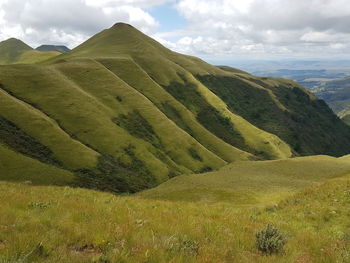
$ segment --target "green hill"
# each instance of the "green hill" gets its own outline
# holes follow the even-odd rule
[[[147,198],[166,200],[210,203],[223,202],[229,202],[239,206],[242,205],[255,205],[259,204],[264,205],[278,201],[296,191],[319,182],[346,174],[350,172],[350,163],[347,157],[337,158],[326,156],[311,156],[309,157],[301,157],[290,159],[267,161],[258,161],[236,162],[228,165],[217,171],[202,174],[186,175],[182,175],[172,179],[162,184],[155,188],[139,193],[139,196]]]
[[[0,262],[164,262],[286,262],[349,262],[349,194],[350,176],[341,178],[332,180],[318,186],[314,186],[284,200],[274,206],[259,209],[235,208],[230,204],[207,204],[161,201],[148,200],[113,195],[89,190],[53,187],[38,187],[0,182],[0,199],[7,202],[0,202]],[[269,255],[260,254],[255,245],[255,235],[268,224],[274,224],[288,240],[281,253]]]
[[[25,63],[38,63],[58,55],[62,53],[54,51],[46,52],[42,52],[35,50],[20,40],[14,38],[10,38],[10,39],[0,42],[0,65],[12,64]]]
[[[20,40],[14,38],[10,38],[10,39],[0,42],[0,63],[3,64],[9,64],[13,63],[18,60],[18,58],[25,52],[30,51],[33,49],[32,48]]]
[[[350,128],[338,119],[324,103],[293,82],[287,80],[255,77],[240,71],[212,66],[197,58],[173,52],[129,25],[119,23],[108,29],[104,30],[71,51],[38,64],[5,65],[0,67],[0,133],[0,143],[9,149],[47,165],[68,171],[75,179],[68,184],[114,192],[134,192],[155,186],[179,174],[200,173],[218,169],[230,162],[267,159],[278,159],[301,155],[324,154],[340,156],[350,152]],[[20,180],[27,180],[25,175]]]

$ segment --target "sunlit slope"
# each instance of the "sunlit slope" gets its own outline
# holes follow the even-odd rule
[[[207,204],[146,200],[129,196],[120,196],[88,190],[59,187],[38,187],[0,182],[0,199],[7,202],[0,202],[0,219],[2,230],[0,234],[0,261],[5,262],[135,262],[246,262],[348,262],[350,245],[349,238],[349,192],[350,176],[330,180],[325,183],[305,190],[284,200],[277,205],[259,209],[236,208],[231,204]],[[287,238],[287,243],[280,253],[267,256],[258,252],[255,245],[255,233],[266,227],[267,224],[272,224],[278,228],[281,234]]]
[[[85,57],[96,59],[136,89],[141,90],[146,90],[141,83],[133,83],[135,69],[143,71],[152,81],[152,85],[149,81],[147,90],[162,88],[191,112],[202,126],[227,143],[259,157],[272,159],[287,157],[293,153],[299,155],[325,154],[339,156],[349,153],[350,145],[350,128],[338,119],[325,104],[294,82],[281,79],[265,78],[256,77],[241,71],[226,67],[221,68],[210,65],[197,58],[173,52],[129,25],[118,23],[112,27],[99,33],[73,50],[49,61],[51,63]],[[119,66],[125,62],[129,66],[123,67]],[[165,113],[164,109],[157,107]]]
[[[0,42],[0,65],[11,64],[25,64],[38,63],[54,57],[62,53],[55,51],[43,52],[35,50],[20,40],[14,38],[10,38],[10,39]]]
[[[17,59],[15,63],[12,64],[30,64],[39,63],[45,61],[49,59],[57,56],[61,54],[60,52],[54,51],[43,51],[31,50],[25,52],[19,56],[18,61]]]
[[[99,63],[90,59],[82,59],[66,63],[61,63],[50,66],[19,65],[2,67],[0,71],[2,104],[0,105],[1,127],[4,134],[1,138],[3,144],[30,157],[68,169],[79,174],[82,185],[106,190],[133,191],[152,186],[164,181],[170,177],[182,173],[205,171],[219,168],[226,163],[221,157],[201,144],[167,117],[149,100]],[[210,141],[214,138],[212,145],[218,144],[229,161],[249,159],[250,155],[225,143],[209,133],[206,134]],[[95,177],[102,181],[94,182]],[[117,180],[109,184],[109,180]],[[23,141],[17,139],[25,137]]]
[[[278,201],[295,191],[327,179],[340,176],[350,172],[350,161],[347,157],[337,158],[326,156],[311,156],[309,157],[301,157],[290,159],[267,161],[243,162],[237,162],[229,165],[215,172],[193,175],[183,175],[172,179],[155,188],[142,192],[139,196],[155,199],[200,202],[231,202],[236,205],[257,204],[264,204]]]

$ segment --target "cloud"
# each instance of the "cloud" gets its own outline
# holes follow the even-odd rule
[[[73,47],[100,31],[111,26],[116,22],[124,22],[132,24],[146,33],[154,33],[159,24],[147,11],[139,7],[134,6],[133,2],[139,3],[146,7],[147,1],[140,0],[136,1],[126,0],[115,1],[67,0],[0,0],[0,38],[5,39],[9,37],[17,37],[34,46],[44,43],[65,44]],[[149,6],[165,1],[157,0],[149,2]]]
[[[153,37],[166,46],[179,52],[195,55],[212,61],[216,59],[257,58],[349,56],[350,52],[350,6],[346,0],[197,0],[0,0],[0,40],[12,37],[17,37],[34,46],[45,43],[64,44],[74,47],[89,37],[119,21],[129,23]],[[154,8],[160,7],[165,4],[173,7],[186,21],[185,25],[169,32],[159,32],[161,23],[173,23],[169,20],[159,21],[151,15]]]
[[[186,51],[191,54],[203,54],[205,45],[205,58],[214,59],[220,57],[233,57],[248,56],[252,58],[282,56],[307,56],[312,57],[333,56],[335,50],[341,50],[350,54],[349,44],[350,38],[350,6],[347,0],[296,0],[292,1],[287,0],[179,0],[175,6],[179,13],[189,21],[187,28],[168,33],[162,33],[157,36],[165,39],[168,36],[179,38],[170,45],[178,51]],[[200,43],[188,40],[201,39]]]

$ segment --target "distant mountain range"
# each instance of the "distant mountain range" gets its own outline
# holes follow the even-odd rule
[[[42,45],[38,47],[37,46],[36,50],[41,51],[56,51],[61,53],[65,53],[70,51],[70,49],[68,47],[60,45]]]
[[[234,68],[213,66],[197,58],[173,52],[131,26],[118,22],[112,27],[102,31],[72,50],[62,54],[56,51],[43,52],[33,49],[19,40],[13,39],[0,43],[0,63],[5,64],[22,64],[0,66],[0,164],[0,179],[18,181],[29,180],[37,184],[53,184],[73,185],[115,192],[136,192],[159,184],[179,174],[196,173],[215,170],[230,162],[251,160],[278,159],[292,156],[322,154],[340,156],[350,153],[350,128],[341,121],[324,102],[293,81],[282,79],[255,76]]]

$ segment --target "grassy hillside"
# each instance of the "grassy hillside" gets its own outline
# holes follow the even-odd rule
[[[61,185],[65,185],[69,184],[73,182],[74,178],[73,174],[65,170],[46,164],[42,163],[38,161],[15,152],[1,145],[0,146],[0,176],[1,180],[5,181],[22,182],[32,183],[38,185],[46,185],[50,184]]]
[[[120,74],[120,59],[124,62],[130,59],[147,74],[154,81],[195,115],[200,124],[227,143],[251,153],[262,158],[278,158],[290,155],[282,142],[278,139],[272,138],[271,134],[276,135],[291,146],[294,153],[303,155],[324,154],[340,156],[348,153],[350,138],[350,129],[335,117],[327,106],[294,82],[280,79],[264,78],[255,77],[244,72],[227,67],[214,67],[196,58],[175,53],[165,48],[150,38],[144,35],[129,25],[120,23],[107,30],[101,32],[72,51],[53,59],[55,61],[71,59],[84,56],[96,59],[101,59],[103,64],[116,74]],[[130,83],[133,74],[128,69],[123,72],[123,79]],[[114,57],[114,62],[111,58],[106,62],[106,58]]]
[[[8,202],[0,202],[0,261],[5,262],[164,262],[320,262],[348,262],[350,258],[349,252],[350,246],[348,216],[348,209],[350,177],[346,176],[305,190],[284,200],[277,205],[259,209],[235,209],[229,204],[218,204],[214,205],[137,199],[133,197],[122,197],[109,194],[79,189],[51,187],[36,187],[18,184],[0,183],[0,198]],[[287,243],[280,253],[269,256],[260,253],[255,247],[255,234],[268,224],[272,224],[278,228],[283,236],[287,238]]]
[[[328,106],[323,101],[318,99],[306,90],[294,82],[282,79],[264,78],[260,78],[250,75],[241,75],[241,78],[235,78],[208,75],[204,76],[198,76],[198,79],[223,100],[228,106],[230,110],[238,114],[259,128],[277,135],[291,146],[294,151],[301,155],[325,154],[336,156],[340,156],[347,153],[348,145],[350,138],[349,128],[337,118]]]
[[[38,64],[28,64],[0,66],[0,94],[2,101],[0,105],[0,144],[27,157],[67,171],[74,175],[74,185],[114,192],[135,192],[153,187],[177,175],[207,172],[218,169],[231,162],[240,161],[287,158],[295,155],[318,154],[344,155],[350,151],[350,128],[334,116],[327,107],[295,83],[279,79],[259,78],[227,67],[222,69],[208,64],[197,58],[173,52],[129,25],[119,23],[108,29],[102,31],[71,51]],[[41,52],[30,50],[22,54],[20,60],[30,62],[31,56],[25,57],[28,52]]]
[[[242,205],[255,205],[259,204],[264,205],[278,201],[296,191],[327,179],[343,175],[350,172],[350,163],[347,157],[337,158],[326,156],[311,156],[289,159],[266,161],[259,161],[237,162],[231,164],[224,167],[218,171],[201,174],[191,175],[181,175],[166,182],[155,188],[139,193],[140,197],[165,200],[210,203],[223,202],[229,202],[239,206]]]
[[[20,40],[14,38],[10,38],[10,39],[0,42],[0,65],[25,63],[23,64],[34,63],[38,63],[46,60],[61,54],[61,52],[54,51],[44,52],[39,51],[35,50]]]

